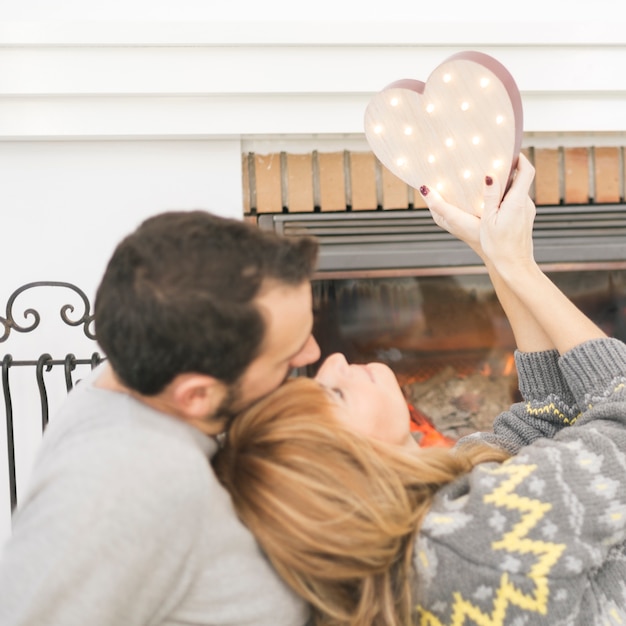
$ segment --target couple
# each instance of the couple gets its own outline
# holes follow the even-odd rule
[[[71,393],[64,410],[49,424],[30,486],[16,514],[14,532],[0,560],[0,622],[5,626],[40,624],[169,624],[295,625],[312,623],[361,625],[526,624],[620,624],[626,616],[626,347],[609,338],[566,299],[538,268],[532,257],[533,205],[527,194],[535,171],[521,156],[515,180],[500,206],[498,184],[486,179],[484,216],[479,220],[422,188],[436,223],[466,241],[484,260],[517,340],[516,362],[524,401],[496,418],[493,433],[466,437],[453,450],[417,448],[410,435],[407,405],[391,371],[385,365],[351,366],[339,355],[330,356],[313,380],[298,378],[281,385],[290,370],[318,360],[320,351],[313,338],[309,281],[317,248],[309,239],[286,241],[248,226],[199,213],[167,214],[149,220],[119,245],[107,269],[96,298],[96,334],[110,361]],[[219,452],[215,436],[228,429]]]

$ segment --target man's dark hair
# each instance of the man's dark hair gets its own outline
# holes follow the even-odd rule
[[[313,238],[285,238],[246,222],[216,216],[204,211],[174,211],[160,214],[146,220],[116,247],[96,294],[95,307],[95,330],[99,344],[119,378],[127,386],[145,395],[156,395],[180,373],[193,372],[210,375],[228,384],[235,382],[258,354],[265,334],[265,324],[253,301],[267,278],[296,287],[312,277],[319,247]]]

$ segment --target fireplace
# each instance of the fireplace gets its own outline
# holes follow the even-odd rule
[[[319,279],[314,281],[315,334],[324,355],[341,350],[351,362],[383,361],[394,369],[409,402],[432,420],[439,430],[454,438],[479,430],[489,429],[494,416],[517,399],[517,380],[513,357],[515,345],[510,327],[493,291],[488,276],[483,273],[454,272],[450,269],[449,273],[438,275],[416,273],[411,276],[399,276]],[[558,271],[549,273],[554,282],[609,334],[626,340],[626,268]]]
[[[406,210],[302,215],[283,214],[258,216],[259,225],[290,236],[308,233],[320,239],[320,259],[313,285],[315,321],[314,332],[324,356],[339,350],[352,362],[383,361],[395,371],[408,401],[429,418],[440,431],[455,439],[473,431],[489,429],[494,417],[518,398],[517,379],[513,357],[514,337],[478,257],[464,245],[437,227],[426,210]],[[556,284],[610,335],[626,340],[626,213],[624,205],[539,207],[535,229],[535,250],[538,261]],[[312,365],[305,373],[314,374],[319,364]]]

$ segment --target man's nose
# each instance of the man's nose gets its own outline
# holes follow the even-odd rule
[[[292,368],[299,368],[314,363],[320,358],[321,352],[320,348],[315,338],[311,335],[299,353],[292,359],[290,364]]]

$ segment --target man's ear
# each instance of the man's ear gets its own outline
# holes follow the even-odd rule
[[[210,376],[196,373],[185,373],[177,376],[170,386],[171,399],[179,416],[185,421],[198,428],[207,434],[215,434],[223,430],[222,420],[212,420],[225,397],[228,392],[227,386],[222,382]]]

